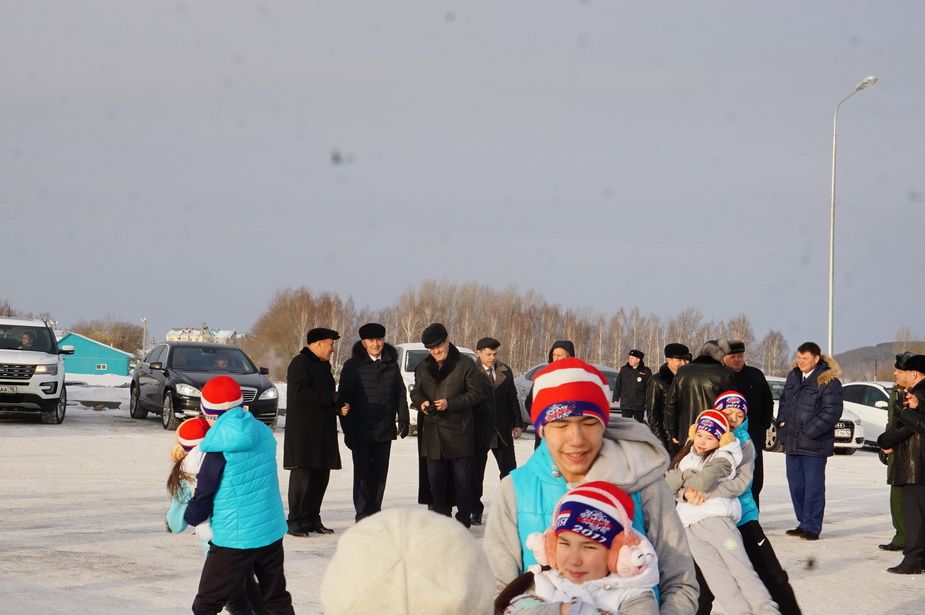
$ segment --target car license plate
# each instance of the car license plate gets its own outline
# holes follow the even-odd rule
[[[851,430],[847,428],[835,429],[835,438],[851,438]]]
[[[12,385],[0,385],[0,393],[13,394],[17,393],[17,387]]]
[[[242,407],[244,411],[249,412],[250,412],[249,405],[243,405]]]

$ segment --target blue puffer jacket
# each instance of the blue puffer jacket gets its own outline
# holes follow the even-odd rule
[[[748,488],[738,497],[742,510],[742,514],[737,526],[741,526],[749,522],[758,520],[758,508],[752,493],[753,481],[749,483]],[[749,424],[747,417],[740,426],[734,429],[734,434],[739,441],[744,451],[747,442],[751,442],[753,454],[755,443],[748,432]]]
[[[287,528],[279,487],[276,458],[276,440],[270,428],[256,420],[250,413],[237,406],[223,414],[209,431],[200,446],[201,450],[208,453],[222,452],[226,462],[215,498],[212,513],[213,544],[224,547],[243,549],[259,548],[276,542],[286,534]]]
[[[788,375],[779,403],[778,418],[780,439],[785,453],[790,454],[823,457],[831,456],[834,451],[834,431],[836,422],[841,418],[843,407],[842,385],[838,379],[839,367],[832,358],[823,355],[814,371],[804,381],[801,371],[795,367]]]

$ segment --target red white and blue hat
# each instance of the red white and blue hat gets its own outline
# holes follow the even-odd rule
[[[698,431],[705,431],[723,443],[723,436],[731,431],[727,417],[719,410],[708,409],[699,414],[691,430],[691,437]]]
[[[202,389],[201,406],[203,414],[211,418],[218,418],[226,411],[241,405],[243,401],[240,385],[233,379],[227,376],[218,376],[208,381]]]
[[[634,510],[632,498],[614,484],[603,481],[593,481],[571,490],[559,501],[551,528],[555,535],[568,531],[587,537],[609,548],[618,534],[631,526]]]
[[[713,408],[722,412],[731,409],[736,409],[741,410],[747,417],[748,411],[747,399],[739,393],[734,391],[726,391],[718,396],[714,402]]]
[[[542,437],[542,427],[549,422],[575,416],[592,416],[598,419],[606,429],[609,420],[611,391],[606,379],[601,372],[591,365],[577,358],[566,358],[549,364],[535,376],[533,387],[533,399],[531,407],[531,419],[538,434]]]
[[[205,418],[199,417],[185,420],[180,424],[177,430],[177,440],[184,450],[188,452],[201,443],[205,436],[211,425]]]

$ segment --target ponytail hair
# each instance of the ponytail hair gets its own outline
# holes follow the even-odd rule
[[[510,605],[513,599],[527,592],[534,583],[534,573],[529,571],[516,578],[501,591],[494,602],[495,613],[503,613],[506,608]],[[550,570],[550,566],[542,566],[542,570]]]
[[[179,442],[176,442],[172,451],[172,456],[174,463],[167,480],[167,489],[171,496],[177,496],[180,490],[180,483],[184,480],[188,482],[192,479],[192,476],[182,470],[181,466],[183,461],[187,455],[187,452]]]

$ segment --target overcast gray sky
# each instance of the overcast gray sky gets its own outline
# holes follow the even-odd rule
[[[111,313],[132,322],[147,316],[153,332],[201,323],[247,331],[277,289],[302,285],[352,296],[358,304],[381,308],[424,277],[537,289],[550,301],[612,313],[622,305],[668,317],[691,305],[713,320],[748,313],[760,338],[770,327],[782,330],[793,346],[809,338],[825,343],[832,110],[868,73],[880,76],[880,84],[851,98],[839,113],[836,350],[891,340],[902,324],[922,333],[920,277],[925,209],[925,53],[924,2],[711,2],[659,3],[586,1],[138,2],[50,2],[0,1],[0,204],[6,264],[0,296],[21,309],[52,312],[64,324]],[[345,164],[332,164],[333,150],[343,153]]]

